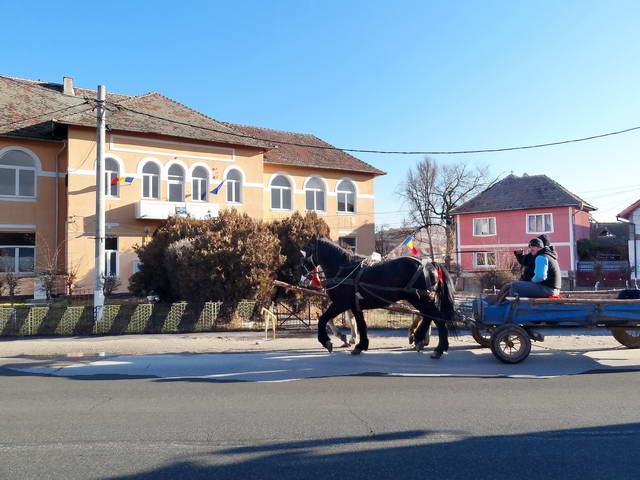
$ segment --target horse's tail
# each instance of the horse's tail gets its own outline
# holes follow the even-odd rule
[[[440,311],[445,320],[448,329],[450,334],[455,337],[457,336],[457,328],[455,320],[455,287],[451,276],[445,267],[441,266],[437,266],[442,272],[442,280],[440,284],[439,303]]]

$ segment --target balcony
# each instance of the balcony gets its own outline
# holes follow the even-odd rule
[[[176,215],[188,216],[197,219],[204,219],[208,217],[218,217],[219,205],[210,203],[180,202],[173,202],[154,200],[138,200],[135,205],[135,215],[137,219],[163,220]]]

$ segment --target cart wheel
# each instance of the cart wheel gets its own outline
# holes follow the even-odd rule
[[[491,333],[488,329],[484,328],[481,329],[474,325],[471,328],[471,334],[474,340],[481,346],[485,348],[491,348]]]
[[[502,362],[514,364],[522,361],[528,357],[531,349],[531,341],[527,332],[519,326],[515,325],[503,325],[495,330],[491,336],[491,350],[495,357]]]
[[[611,327],[610,330],[614,338],[620,343],[625,346],[629,348],[640,348],[640,328]]]

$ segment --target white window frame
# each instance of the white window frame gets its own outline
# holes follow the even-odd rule
[[[304,188],[305,202],[305,209],[307,212],[326,213],[327,202],[326,185],[322,178],[315,176],[308,178]],[[324,186],[320,188],[307,186],[307,184],[313,179],[319,180]],[[313,192],[313,208],[309,210],[307,203],[307,192]],[[317,194],[321,194],[323,197],[324,209],[317,209]]]
[[[37,165],[38,163],[29,152],[27,152],[20,148],[9,148],[2,151],[0,149],[0,168],[14,170],[15,194],[4,194],[0,195],[0,199],[35,199],[37,196],[37,187],[38,169]],[[2,158],[11,151],[13,150],[21,152],[31,156],[36,166],[32,167],[13,165],[7,165],[2,163]],[[23,170],[33,172],[34,182],[33,188],[34,194],[32,195],[20,195],[20,187],[19,183],[20,173]]]
[[[496,217],[475,217],[477,218],[473,218],[472,227],[472,236],[477,237],[485,237],[496,236],[497,234],[497,224]],[[489,227],[491,223],[491,219],[493,221],[494,229],[494,233],[484,234],[476,234],[476,222],[482,220],[489,220]]]
[[[14,264],[12,272],[18,275],[30,275],[35,273],[35,264],[36,256],[35,246],[25,245],[0,245],[0,249],[14,249]],[[34,262],[33,270],[25,272],[19,271],[19,248],[28,248],[33,250],[33,254]],[[0,270],[0,274],[9,273],[5,271]],[[0,255],[0,262],[4,261]]]
[[[294,186],[288,176],[283,174],[276,174],[272,179],[270,184],[269,191],[270,203],[272,211],[279,211],[288,212],[293,211],[294,199]],[[289,190],[290,192],[291,205],[290,208],[275,207],[273,205],[273,198],[272,194],[273,190],[279,191],[280,205],[283,205],[283,190]],[[279,186],[274,186],[273,183],[278,177],[282,177],[286,179],[289,184],[289,187]]]
[[[226,194],[225,192],[226,203],[231,204],[243,204],[243,181],[244,175],[239,169],[235,168],[231,168],[226,172],[225,177],[225,182]],[[240,176],[240,180],[230,179],[229,180],[228,175],[233,171],[237,172]],[[229,197],[235,197],[235,186],[237,184],[239,185],[238,189],[239,199],[233,198],[230,201]]]
[[[113,178],[118,178],[124,175],[120,171],[121,166],[119,162],[114,158],[110,157],[106,157],[105,160],[105,198],[120,198],[120,183],[118,180],[114,185],[110,184]],[[110,170],[106,168],[107,159],[115,162],[118,166],[118,171]],[[112,193],[112,187],[115,186],[116,193],[114,196]]]
[[[145,162],[145,163],[140,171],[141,179],[142,177],[141,188],[141,198],[144,199],[159,200],[161,193],[161,182],[162,170],[161,166],[156,163],[152,161]],[[158,169],[158,174],[148,173],[144,173],[144,167],[148,164],[155,165]],[[157,182],[158,189],[158,196],[156,197],[153,196],[153,185],[154,177]],[[144,189],[146,180],[149,182],[149,196],[144,196]]]
[[[192,201],[196,202],[205,203],[209,201],[209,174],[206,168],[207,177],[197,177],[193,175],[197,168],[204,168],[206,167],[196,166],[193,170],[191,177],[192,183],[192,191],[191,193]],[[199,190],[203,190],[205,194],[205,200],[200,199],[200,193],[203,193]]]
[[[526,234],[535,234],[539,235],[545,233],[554,233],[554,228],[553,213],[549,212],[544,213],[526,214],[525,223]],[[543,216],[543,225],[545,224],[544,217],[545,215],[549,215],[551,228],[550,230],[534,231],[529,230],[529,217]]]
[[[343,178],[339,180],[336,186],[337,206],[337,213],[341,215],[355,215],[357,212],[357,188],[354,182],[350,179]],[[353,187],[354,191],[340,190],[339,187],[342,182],[349,182]],[[353,195],[353,212],[348,210],[348,195]],[[340,201],[341,195],[346,195],[344,203],[347,210],[340,210]]]
[[[108,274],[110,262],[110,256],[113,255],[115,256],[116,272],[114,278],[119,279],[120,277],[120,269],[119,246],[119,237],[107,237],[110,238],[115,238],[117,243],[116,246],[116,250],[110,249],[105,249],[105,277],[111,276]]]
[[[498,259],[497,252],[493,251],[487,251],[485,252],[474,252],[473,257],[474,267],[481,269],[497,269],[497,263]],[[485,259],[485,264],[481,266],[478,262],[478,255],[483,255]],[[494,255],[494,265],[488,264],[487,259],[488,255]]]
[[[177,164],[172,164],[167,170],[167,198],[169,202],[183,203],[185,200],[185,198],[186,169],[181,165]],[[181,200],[171,200],[171,185],[176,185],[176,184],[181,186]],[[182,169],[182,176],[173,175],[168,172],[173,165],[176,165]]]
[[[352,235],[344,235],[338,237],[338,243],[340,244],[343,239],[353,239],[354,241],[354,246],[352,252],[352,253],[356,254],[357,250],[358,240],[357,242],[357,237]]]

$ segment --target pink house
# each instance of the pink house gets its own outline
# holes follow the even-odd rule
[[[506,177],[453,211],[457,237],[457,261],[463,272],[480,272],[490,269],[509,270],[515,261],[513,250],[526,249],[530,239],[544,233],[555,247],[563,276],[567,276],[569,271],[575,271],[577,263],[576,241],[588,237],[590,232],[589,212],[596,209],[545,175],[524,175],[520,178],[512,174]]]

